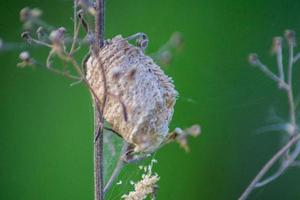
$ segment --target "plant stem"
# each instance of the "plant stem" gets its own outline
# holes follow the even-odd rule
[[[292,81],[292,72],[294,61],[294,52],[293,45],[290,45],[289,50],[289,54],[288,71],[288,82],[289,88],[287,92],[288,98],[289,108],[290,120],[293,127],[297,126],[296,125],[295,109],[294,102],[293,92]]]
[[[247,199],[247,198],[252,191],[254,189],[255,189],[256,184],[261,180],[268,171],[274,164],[277,160],[281,158],[283,154],[287,151],[296,143],[300,140],[300,135],[299,133],[296,135],[284,146],[268,161],[256,176],[244,192],[240,197],[239,200],[243,200]]]
[[[96,17],[95,30],[96,44],[95,42],[97,53],[102,46],[103,46],[104,40],[104,0],[97,0],[96,3]]]
[[[94,107],[94,135],[95,139],[97,136],[97,140],[94,143],[94,187],[95,197],[94,195],[95,200],[102,200],[104,199],[103,188],[103,125],[99,110],[98,108],[97,110],[97,104],[95,100],[93,101]]]
[[[104,162],[103,155],[103,124],[104,122],[102,112],[104,109],[104,104],[101,106],[103,107],[100,112],[100,110],[98,107],[97,101],[95,101],[96,96],[93,101],[94,111],[94,137],[98,139],[94,142],[94,188],[95,192],[94,197],[95,200],[104,200],[104,183],[103,178],[104,180],[103,171],[103,160]],[[96,6],[95,29],[95,34],[96,40],[95,45],[97,46],[95,48],[97,55],[104,42],[104,0],[97,0],[96,2]]]

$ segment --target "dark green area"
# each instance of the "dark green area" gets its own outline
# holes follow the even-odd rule
[[[149,52],[154,52],[165,42],[174,31],[180,31],[184,35],[185,43],[183,52],[176,56],[171,66],[164,70],[173,78],[180,95],[171,127],[186,127],[195,123],[201,124],[203,131],[201,137],[190,140],[191,153],[187,154],[175,144],[169,145],[154,155],[159,162],[154,168],[160,176],[158,199],[169,200],[185,199],[194,200],[202,199],[207,200],[236,199],[261,167],[280,146],[279,133],[256,134],[255,130],[268,124],[269,111],[273,109],[283,120],[287,119],[286,97],[276,89],[276,85],[247,63],[247,54],[253,52],[259,53],[262,59],[275,70],[275,59],[270,57],[270,47],[273,36],[282,35],[284,30],[288,28],[300,32],[300,2],[295,0],[238,0],[234,1],[224,0],[108,0],[106,8],[106,37],[109,38],[117,34],[129,35],[141,31],[147,33],[150,39]],[[87,90],[82,86],[69,86],[71,82],[41,69],[26,69],[22,70],[17,68],[19,49],[11,52],[0,53],[0,200],[44,200],[93,199],[92,112],[90,96]],[[44,11],[44,18],[54,26],[65,26],[71,31],[72,1],[62,0],[15,0],[7,1],[1,0],[0,5],[0,37],[9,42],[20,42],[21,25],[19,21],[19,10],[25,6],[38,7]],[[300,169],[293,168],[276,181],[265,187],[254,192],[250,199],[284,199],[293,200],[300,199],[299,185]],[[126,167],[122,174],[123,184],[129,184],[129,180],[136,180],[137,165]],[[107,200],[120,199],[120,194],[129,192],[123,185],[114,187]],[[46,49],[34,49],[31,54],[42,61],[47,54]],[[295,74],[296,79],[300,73],[298,69]]]

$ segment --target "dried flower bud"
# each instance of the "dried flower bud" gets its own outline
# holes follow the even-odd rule
[[[30,43],[32,38],[31,37],[29,32],[27,30],[25,33],[24,31],[21,35],[21,37],[25,40],[27,40],[25,41]]]
[[[257,54],[253,53],[251,54],[249,54],[248,59],[249,63],[254,66],[256,66],[259,62],[259,60]]]
[[[282,38],[280,37],[275,37],[273,38],[272,53],[273,53],[275,54],[282,51]]]
[[[77,0],[77,4],[81,7],[86,10],[92,15],[94,16],[96,13],[96,9],[95,9],[96,7],[94,2],[87,0]]]
[[[186,132],[190,135],[194,136],[195,137],[199,136],[201,132],[201,127],[200,126],[196,124],[196,125],[191,126],[190,128],[186,129]]]
[[[85,39],[89,45],[91,45],[95,44],[96,39],[94,33],[88,33]]]
[[[170,43],[172,46],[173,47],[177,48],[181,48],[183,44],[183,38],[181,33],[179,32],[174,32],[171,37],[170,42]]]
[[[165,75],[158,65],[149,57],[145,55],[142,49],[129,44],[127,40],[120,36],[116,36],[100,50],[98,55],[94,55],[89,58],[87,62],[87,79],[99,99],[102,100],[104,93],[104,86],[101,71],[101,66],[105,70],[107,89],[110,94],[121,94],[123,105],[115,98],[111,98],[108,94],[106,105],[104,111],[104,117],[112,127],[112,129],[119,133],[127,142],[135,146],[135,152],[152,152],[156,150],[166,138],[168,134],[168,126],[173,114],[173,109],[176,101],[177,93],[171,79]],[[127,121],[124,119],[123,104],[127,109]],[[123,73],[118,78],[118,82],[116,85],[116,71]]]
[[[63,43],[64,42],[64,38],[66,30],[64,27],[60,27],[60,28],[51,32],[49,38],[52,42],[53,44],[57,44],[59,45]]]
[[[31,9],[28,7],[23,8],[20,12],[20,18],[21,22],[26,22],[32,19],[33,18],[37,18],[41,16],[42,15],[42,11],[40,9],[36,8]]]
[[[29,53],[26,51],[24,51],[20,53],[19,57],[21,61],[21,62],[17,64],[18,67],[23,68],[27,66],[33,65],[33,62],[31,58]]]
[[[21,52],[19,56],[20,60],[25,61],[26,61],[26,62],[30,60],[30,54],[26,51],[22,51],[24,52]]]
[[[174,131],[175,133],[181,135],[179,134],[183,134],[183,130],[181,128],[177,127],[177,129],[176,127]]]
[[[24,7],[26,8],[21,9],[20,14],[20,18],[21,22],[24,22],[30,19],[31,14],[30,13],[30,8],[28,7]]]
[[[172,57],[173,57],[171,52],[167,50],[165,51],[163,51],[159,56],[159,61],[164,65],[169,65],[171,63],[172,59]]]
[[[296,133],[297,129],[298,128],[294,125],[290,123],[289,123],[285,125],[285,128],[288,134],[290,135],[294,135]]]
[[[295,35],[296,35],[295,31],[291,30],[286,30],[284,35],[285,35],[286,40],[287,40],[290,47],[294,47],[296,46],[296,42]]]

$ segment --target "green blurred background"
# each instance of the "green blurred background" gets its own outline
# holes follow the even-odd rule
[[[200,138],[190,140],[191,153],[187,154],[175,144],[168,145],[158,152],[155,156],[159,163],[155,165],[155,171],[160,175],[158,199],[187,199],[194,200],[203,199],[207,200],[236,199],[246,187],[261,167],[280,146],[280,134],[276,133],[258,134],[254,132],[268,124],[268,118],[273,117],[269,110],[274,110],[283,120],[287,119],[286,97],[278,91],[275,84],[247,63],[247,55],[253,51],[258,53],[264,61],[275,69],[275,59],[270,56],[270,47],[273,36],[282,35],[284,30],[288,28],[300,32],[300,1],[292,0],[234,0],[188,0],[108,0],[106,6],[106,37],[109,38],[117,34],[129,35],[141,31],[147,33],[150,38],[149,52],[154,52],[165,42],[174,31],[181,31],[185,40],[184,50],[175,57],[171,66],[166,68],[166,73],[173,77],[180,96],[170,128],[183,127],[198,123],[202,126],[202,134]],[[89,92],[82,86],[69,87],[71,82],[41,69],[26,69],[22,70],[17,68],[19,50],[0,53],[1,72],[0,77],[0,200],[26,200],[93,199],[92,126],[93,116]],[[44,12],[43,18],[55,26],[64,26],[71,30],[72,2],[67,0],[0,0],[0,37],[6,42],[22,42],[19,36],[22,31],[19,19],[19,10],[26,6],[41,8]],[[277,180],[252,194],[250,199],[284,199],[293,200],[300,199],[300,169],[293,168]],[[123,183],[129,185],[126,180],[136,180],[137,165],[126,167],[121,176]],[[116,185],[107,197],[108,200],[119,199],[121,194],[130,191]],[[47,51],[34,49],[31,53],[41,60],[46,56]]]

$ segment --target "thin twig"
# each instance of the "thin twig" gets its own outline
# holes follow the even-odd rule
[[[288,98],[289,120],[288,126],[285,131],[287,132],[292,139],[273,156],[265,165],[257,175],[239,199],[239,200],[243,200],[247,198],[254,189],[261,187],[271,182],[276,179],[284,173],[296,160],[300,153],[300,142],[297,141],[300,139],[300,133],[296,134],[297,128],[295,104],[295,101],[293,93],[293,65],[298,58],[294,58],[295,37],[295,33],[289,29],[285,33],[285,37],[288,43],[288,59],[287,78],[286,76],[287,82],[283,81],[285,80],[283,69],[282,56],[282,42],[280,37],[274,37],[274,43],[273,50],[276,52],[278,69],[279,73],[279,77],[275,74],[265,65],[259,60],[256,54],[250,54],[249,60],[252,65],[256,66],[268,76],[278,84],[279,88],[283,89],[286,93]],[[261,180],[264,176],[269,170],[276,162],[279,158],[282,158],[280,167],[274,174],[268,177],[263,180]],[[296,147],[292,151],[291,147],[296,144],[297,143]]]
[[[287,77],[289,88],[287,91],[289,107],[289,111],[290,119],[292,126],[295,127],[296,126],[295,109],[293,93],[292,82],[292,75],[294,60],[294,46],[290,44],[289,47],[289,54],[288,71],[288,77]]]
[[[102,46],[103,46],[104,40],[104,16],[105,18],[104,11],[104,0],[97,0],[96,3],[96,19],[95,30],[96,42],[95,41],[96,48],[97,53]]]
[[[104,187],[103,164],[103,123],[104,125],[103,118],[103,112],[105,104],[105,101],[103,101],[102,106],[101,113],[97,106],[98,105],[96,101],[93,101],[95,117],[94,122],[94,138],[98,138],[94,144],[94,179],[95,197],[94,195],[95,200],[104,200],[104,193],[103,191]],[[95,29],[95,34],[96,40],[95,44],[96,46],[95,48],[97,55],[104,42],[104,0],[96,0],[96,6]],[[106,100],[106,95],[104,95],[104,100]],[[106,89],[106,85],[104,85],[105,91]],[[93,95],[95,100],[96,96]],[[101,71],[104,73],[104,70]],[[102,75],[105,77],[105,74]],[[102,69],[102,64],[101,67]]]
[[[294,163],[300,152],[300,145],[299,141],[296,145],[296,147],[292,154],[289,157],[288,155],[288,159],[283,160],[281,166],[277,172],[271,176],[267,178],[262,181],[258,182],[255,186],[257,188],[261,187],[265,185],[266,185],[274,180],[283,174],[286,170],[288,168]]]
[[[247,199],[247,198],[252,191],[253,190],[254,190],[256,185],[263,177],[274,164],[277,160],[281,158],[283,154],[287,151],[296,143],[300,140],[300,135],[299,133],[296,135],[284,146],[268,161],[256,176],[244,192],[240,197],[239,200],[243,200]]]

